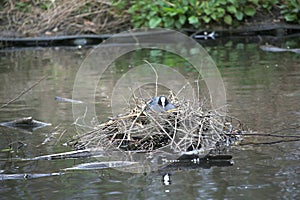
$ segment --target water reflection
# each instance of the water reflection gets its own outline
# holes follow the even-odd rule
[[[162,176],[166,173],[142,174],[130,174],[114,170],[103,170],[76,172],[57,177],[47,177],[29,180],[17,180],[3,181],[0,189],[1,194],[9,198],[62,198],[66,199],[81,198],[123,198],[138,199],[187,198],[235,199],[246,198],[295,199],[299,194],[299,141],[294,142],[283,142],[272,145],[252,145],[235,147],[230,150],[234,158],[234,165],[230,167],[220,167],[170,170],[170,185],[163,185]],[[72,104],[65,102],[58,102],[54,100],[55,95],[66,98],[72,98],[72,90],[75,76],[80,65],[90,49],[33,49],[22,51],[1,52],[0,73],[0,103],[4,104],[41,78],[46,75],[46,79],[16,101],[1,110],[0,115],[0,121],[7,121],[22,117],[32,116],[37,119],[54,125],[31,133],[25,133],[0,127],[0,158],[1,173],[14,173],[18,174],[27,173],[52,173],[91,160],[61,160],[24,162],[15,159],[42,155],[70,150],[60,144],[76,133],[73,124]],[[299,135],[300,113],[300,97],[299,93],[300,83],[300,55],[289,52],[275,53],[261,51],[256,43],[245,44],[233,41],[205,47],[219,68],[226,86],[230,114],[237,117],[247,124],[250,129],[263,133],[268,133],[279,130],[278,134],[289,135]],[[111,112],[109,96],[111,89],[123,74],[129,70],[129,66],[137,65],[135,59],[149,57],[149,61],[155,61],[170,64],[176,64],[174,68],[191,80],[197,77],[189,64],[182,60],[176,60],[171,56],[159,51],[144,52],[140,51],[128,57],[122,62],[117,63],[108,70],[102,80],[107,83],[100,86],[96,97],[97,113],[100,120],[104,121]],[[12,145],[13,152],[3,151],[16,141],[22,141],[28,145],[20,149]],[[49,135],[54,137],[48,143],[42,144]],[[255,138],[258,143],[262,138]],[[65,130],[64,134],[60,135]]]

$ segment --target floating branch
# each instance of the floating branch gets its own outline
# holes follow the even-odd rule
[[[11,103],[17,100],[22,96],[25,94],[37,85],[48,76],[44,76],[37,81],[31,86],[23,91],[15,97],[0,107],[0,110],[5,107],[9,105]]]

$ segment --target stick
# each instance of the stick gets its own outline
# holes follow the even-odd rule
[[[273,137],[288,138],[299,138],[300,140],[300,136],[298,135],[284,135],[272,134],[266,133],[268,134],[254,133],[235,133],[231,134],[228,135],[234,135],[249,136],[258,136],[269,137]]]
[[[37,85],[48,76],[44,76],[40,79],[27,89],[23,91],[18,95],[14,98],[9,101],[5,104],[0,107],[0,109],[2,109],[7,106],[11,103],[15,101],[21,97],[21,96],[25,94]]]
[[[300,139],[293,139],[289,140],[281,140],[269,142],[259,142],[255,143],[257,142],[251,142],[238,144],[241,146],[252,145],[270,145],[286,142],[295,142],[300,140]]]
[[[143,61],[148,64],[152,69],[154,72],[156,77],[155,84],[156,89],[155,92],[155,96],[157,96],[158,88],[158,75],[156,70],[152,64],[146,60]]]

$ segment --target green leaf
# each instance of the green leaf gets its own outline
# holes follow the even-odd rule
[[[149,27],[151,28],[155,28],[156,27],[161,23],[162,19],[156,16],[156,17],[151,18],[149,22]]]
[[[164,27],[169,28],[173,27],[175,21],[174,18],[169,17],[165,17],[163,18],[164,26]]]
[[[216,21],[217,19],[217,17],[215,13],[213,13],[210,17],[214,20]]]
[[[290,14],[284,15],[285,20],[288,21],[295,21],[297,19],[297,15],[293,13],[294,14]]]
[[[247,16],[252,16],[256,13],[256,9],[252,6],[246,6],[244,11]]]
[[[205,23],[209,23],[211,19],[210,17],[206,16],[205,16],[201,19],[203,19]]]
[[[293,7],[297,8],[298,7],[299,8],[300,6],[300,2],[296,0],[292,0],[294,1],[290,1],[291,7]]]
[[[224,18],[224,22],[229,25],[233,24],[232,23],[232,17],[230,15],[226,15]]]
[[[184,8],[177,8],[176,11],[177,14],[184,14],[185,11]]]
[[[288,9],[284,9],[286,10],[281,10],[280,12],[282,15],[286,15],[284,14],[289,13],[289,10]]]
[[[165,12],[174,12],[175,9],[173,8],[168,7],[164,7],[161,9]]]
[[[258,0],[252,0],[250,1],[256,5],[258,5]]]
[[[184,25],[186,21],[186,16],[184,15],[180,15],[179,17],[179,21],[181,25]]]
[[[235,6],[232,5],[227,7],[227,11],[232,14],[235,14],[237,11]]]
[[[136,11],[136,6],[134,5],[130,7],[127,11],[129,14],[134,14]]]
[[[23,2],[17,2],[15,3],[16,7],[22,8],[26,7],[26,4]]]
[[[226,5],[227,3],[227,1],[225,0],[219,0],[218,2],[222,5]]]
[[[144,26],[146,24],[142,21],[137,21],[134,25],[135,28],[139,28]]]
[[[181,29],[182,28],[182,24],[178,21],[175,21],[175,26],[177,29]]]
[[[189,10],[189,7],[187,6],[183,6],[182,8],[184,13]]]
[[[177,10],[173,8],[165,7],[161,9],[164,11],[163,13],[170,16],[174,16],[178,14]]]
[[[241,20],[243,19],[243,13],[239,11],[235,13],[235,15],[236,19]]]
[[[217,8],[217,15],[220,19],[221,18],[225,15],[225,10],[222,8]]]
[[[152,17],[157,15],[157,12],[152,10],[152,11],[149,12],[147,16],[151,17],[152,19]],[[145,14],[145,13],[144,12],[144,14]]]
[[[211,13],[211,9],[210,8],[206,8],[205,7],[204,12],[206,15],[210,15]]]
[[[199,23],[199,19],[198,18],[194,16],[190,16],[188,19],[189,23],[190,24],[194,25]]]

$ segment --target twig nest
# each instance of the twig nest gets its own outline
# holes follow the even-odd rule
[[[96,127],[96,130],[79,136],[81,147],[96,148],[101,148],[105,150],[112,148],[116,148],[127,151],[151,152],[156,150],[160,150],[168,148],[177,153],[192,152],[201,152],[205,154],[221,144],[229,144],[235,137],[234,133],[240,130],[240,125],[235,128],[229,120],[234,119],[224,115],[215,110],[209,110],[205,107],[203,102],[193,102],[181,100],[176,102],[170,102],[177,107],[167,111],[157,112],[148,108],[148,104],[138,100],[136,106],[127,113],[114,118]]]

